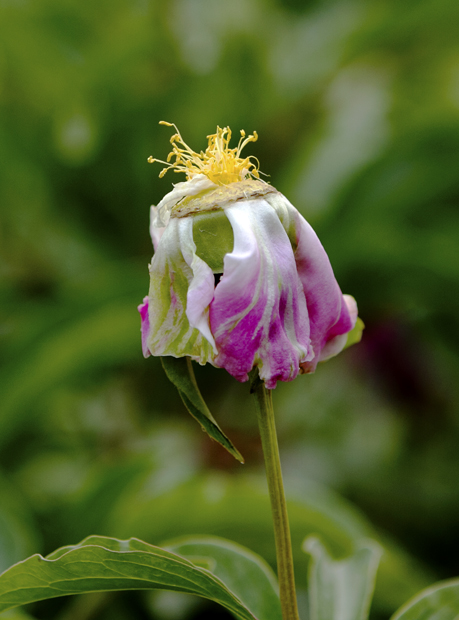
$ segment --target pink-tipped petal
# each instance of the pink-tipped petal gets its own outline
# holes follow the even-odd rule
[[[329,352],[341,349],[346,343],[345,335],[354,327],[357,316],[357,308],[343,296],[336,280],[328,257],[319,239],[310,225],[282,194],[278,194],[269,197],[269,201],[284,224],[295,247],[294,253],[298,274],[302,284],[309,314],[311,343],[314,351],[313,358],[301,363],[301,372],[314,372],[317,364],[324,356],[329,357]],[[322,350],[326,348],[322,356]]]

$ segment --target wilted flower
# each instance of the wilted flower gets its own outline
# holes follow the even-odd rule
[[[202,364],[208,363],[226,370],[239,381],[246,381],[251,370],[256,366],[268,389],[275,388],[277,380],[290,381],[300,372],[314,372],[317,363],[339,353],[345,346],[357,320],[357,307],[353,298],[342,294],[336,281],[327,255],[313,229],[284,196],[269,184],[259,179],[258,168],[252,158],[241,158],[241,150],[248,142],[257,140],[256,133],[247,137],[243,131],[237,148],[229,149],[231,130],[225,127],[209,137],[206,152],[195,153],[185,144],[175,125],[164,123],[175,128],[177,133],[170,139],[173,149],[160,176],[170,169],[187,174],[187,181],[176,184],[156,207],[151,207],[151,235],[155,251],[150,268],[150,291],[139,309],[142,320],[143,355],[190,357]]]

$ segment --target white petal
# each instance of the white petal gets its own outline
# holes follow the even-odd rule
[[[215,354],[217,353],[216,345],[210,329],[209,320],[209,307],[214,295],[214,276],[212,271],[208,265],[200,258],[196,254],[196,246],[193,240],[193,217],[184,218],[179,220],[180,240],[180,245],[183,256],[186,262],[191,268],[193,276],[188,288],[186,314],[191,327],[198,329],[199,331],[213,347]]]
[[[157,248],[162,235],[165,229],[165,226],[161,227],[157,227],[155,223],[156,223],[157,219],[157,207],[152,205],[150,208],[150,234],[155,251]]]

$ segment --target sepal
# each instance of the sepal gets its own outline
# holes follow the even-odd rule
[[[202,396],[196,381],[190,358],[161,357],[162,364],[168,378],[177,388],[184,404],[189,412],[198,422],[203,430],[213,439],[221,445],[239,462],[244,463],[244,458],[235,447],[227,436],[223,432],[209,410]]]

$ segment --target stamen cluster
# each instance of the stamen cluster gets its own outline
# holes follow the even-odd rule
[[[250,142],[254,142],[259,138],[256,132],[247,136],[244,130],[240,131],[241,135],[237,148],[229,148],[232,133],[229,127],[222,128],[218,127],[216,133],[208,136],[208,146],[205,152],[196,153],[185,143],[175,124],[162,121],[159,123],[174,128],[176,132],[170,139],[173,148],[169,154],[166,161],[159,160],[152,157],[147,158],[149,163],[159,162],[166,166],[160,173],[160,179],[171,169],[179,173],[185,173],[188,181],[198,174],[203,174],[218,185],[225,185],[251,178],[259,178],[258,161],[252,156],[241,158],[241,150]],[[175,156],[175,161],[171,163],[171,161]]]

